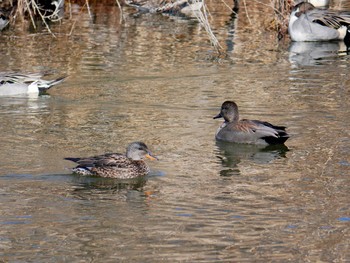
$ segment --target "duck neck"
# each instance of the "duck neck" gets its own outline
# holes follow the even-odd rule
[[[235,112],[235,113],[225,118],[224,117],[225,123],[232,122],[238,122],[239,118],[239,116],[238,112]]]
[[[137,161],[141,160],[139,156],[138,155],[131,152],[127,152],[126,154],[127,158]]]

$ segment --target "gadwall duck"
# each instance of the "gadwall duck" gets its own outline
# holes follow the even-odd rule
[[[23,94],[30,94],[34,93],[35,94],[44,93],[53,86],[58,84],[62,82],[67,76],[62,77],[52,80],[45,80],[41,79],[44,74],[38,73],[31,73],[27,74],[11,72],[0,72],[0,96],[9,96]]]
[[[72,172],[81,175],[86,175],[103,177],[110,178],[127,179],[134,178],[147,175],[150,171],[149,167],[144,160],[146,158],[153,160],[157,160],[157,158],[152,154],[144,142],[133,142],[127,147],[126,154],[114,153],[109,153],[102,155],[95,156],[86,158],[65,158],[65,160],[73,161],[79,165],[72,169]]]
[[[349,33],[348,31],[350,23],[350,13],[340,12],[328,10],[319,9],[315,8],[312,4],[305,2],[301,2],[294,7],[291,13],[289,21],[288,29],[290,36],[293,41],[319,41],[342,40],[347,37],[349,39]]]
[[[182,13],[186,14],[191,12],[200,10],[203,5],[203,0],[125,0],[125,3],[128,5],[138,9],[140,12],[159,13]]]
[[[276,126],[269,123],[257,120],[250,120],[244,119],[240,120],[239,117],[238,107],[236,103],[232,101],[225,101],[222,105],[220,112],[214,119],[220,118],[224,118],[224,122],[218,129],[216,133],[216,140],[240,143],[268,145],[283,144],[289,137],[285,130],[287,128],[283,126]]]

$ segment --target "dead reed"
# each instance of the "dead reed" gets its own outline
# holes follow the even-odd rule
[[[275,26],[274,28],[278,33],[278,38],[281,39],[285,37],[288,31],[288,24],[289,16],[291,12],[291,10],[294,4],[294,0],[273,0],[274,14],[274,22]]]
[[[211,27],[208,17],[209,12],[205,3],[204,0],[203,1],[203,6],[199,10],[194,12],[195,15],[197,19],[207,33],[210,41],[215,50],[217,51],[219,55],[222,54],[224,49],[223,49],[215,35],[212,30]],[[198,4],[202,1],[200,0],[195,0],[194,2]]]
[[[11,20],[22,19],[28,18],[31,22],[34,28],[36,28],[35,20],[40,19],[50,33],[54,36],[56,35],[50,30],[49,22],[55,22],[61,20],[65,1],[69,5],[76,3],[87,9],[90,13],[90,5],[105,3],[107,5],[113,3],[117,5],[121,13],[122,10],[123,0],[54,0],[50,1],[42,0],[7,0],[8,5],[15,7],[15,11],[11,13]],[[266,25],[266,30],[277,30],[279,39],[283,38],[287,33],[288,18],[293,4],[293,0],[269,0],[270,2],[266,4],[266,1],[256,0],[251,0],[263,5],[267,5],[270,7],[271,13],[266,15],[270,20]],[[200,24],[205,30],[212,45],[217,53],[221,54],[223,53],[223,49],[219,41],[213,31],[210,21],[213,19],[204,0],[192,0],[192,3],[203,3],[202,7],[198,10],[194,10],[194,14]],[[224,4],[232,12],[238,12],[239,8],[238,4],[240,3],[244,8],[244,13],[250,22],[249,10],[247,7],[247,0],[221,0],[221,4]],[[72,33],[74,28],[74,19],[72,22]],[[123,13],[121,14],[121,20],[123,20]],[[46,3],[51,2],[49,7]]]

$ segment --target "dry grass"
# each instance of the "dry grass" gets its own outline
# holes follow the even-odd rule
[[[56,22],[62,19],[61,13],[63,6],[63,0],[59,0],[51,1],[54,3],[48,8],[40,5],[38,0],[10,0],[6,1],[0,2],[5,9],[10,10],[10,18],[11,24],[14,24],[17,19],[23,21],[28,18],[31,22],[34,29],[36,29],[36,24],[35,22],[39,17],[49,32],[54,36],[48,24],[49,21]]]
[[[287,34],[288,28],[288,23],[289,17],[293,4],[293,0],[273,0],[274,12],[275,30],[277,30],[279,39],[283,38]]]
[[[249,8],[247,8],[247,1],[254,1],[262,5],[268,6],[272,14],[265,14],[267,20],[265,24],[265,30],[269,30],[276,31],[278,36],[279,40],[285,37],[288,33],[288,26],[289,16],[292,8],[294,4],[294,0],[271,0],[267,5],[265,2],[257,0],[220,0],[224,5],[233,12],[238,12],[240,9],[239,4],[244,7],[244,14],[251,25],[255,24],[251,20],[249,12]],[[210,17],[210,14],[205,4],[201,11],[197,17],[198,21],[200,22],[205,29],[214,48],[219,54],[223,54],[223,49],[212,30],[208,17]]]
[[[210,41],[212,45],[219,55],[223,54],[223,49],[215,35],[212,30],[211,27],[208,17],[209,12],[206,5],[204,3],[202,8],[197,12],[194,12],[195,15],[200,24],[201,24],[207,33]],[[195,0],[195,2],[200,2],[200,0]]]
[[[46,9],[37,3],[41,0],[7,0],[6,2],[11,5],[16,7],[15,12],[12,12],[12,21],[19,19],[29,19],[35,29],[36,25],[35,21],[41,20],[49,32],[54,36],[56,35],[51,30],[48,22],[55,22],[61,19],[60,12],[60,2],[64,0],[56,0],[56,6],[52,6],[53,10]],[[271,7],[271,14],[265,15],[271,19],[266,24],[266,30],[277,30],[279,39],[283,38],[287,33],[288,20],[291,8],[293,4],[293,0],[270,0],[269,7]],[[221,56],[224,52],[220,43],[213,32],[210,21],[212,18],[204,0],[203,1],[203,7],[194,14],[207,33],[210,41],[215,50]],[[69,6],[74,3],[78,4],[84,8],[89,12],[91,6],[95,4],[107,4],[105,5],[115,4],[119,7],[122,13],[122,8],[123,0],[65,0],[65,4]],[[244,7],[244,13],[249,21],[250,20],[249,11],[246,1],[254,1],[265,6],[267,4],[258,0],[221,0],[220,3],[225,5],[232,12],[239,12],[238,3]],[[73,32],[75,23],[73,18],[71,34]],[[199,3],[202,0],[192,0]],[[123,19],[123,15],[121,12],[121,20]]]

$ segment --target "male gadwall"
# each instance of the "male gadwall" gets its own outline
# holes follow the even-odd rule
[[[125,3],[128,5],[138,9],[140,12],[159,13],[171,13],[175,14],[180,12],[185,14],[200,10],[203,5],[203,0],[125,0]]]
[[[52,80],[45,80],[41,79],[44,74],[38,73],[32,73],[26,74],[11,72],[0,72],[0,96],[9,96],[23,94],[30,94],[34,93],[35,94],[44,93],[53,86],[58,84],[62,82],[67,76],[62,77]]]
[[[152,154],[144,142],[132,142],[127,148],[126,155],[118,153],[109,153],[102,155],[95,156],[86,158],[65,158],[65,160],[73,161],[79,165],[72,169],[73,173],[81,175],[85,175],[105,177],[111,178],[126,179],[134,178],[147,175],[150,171],[150,170],[143,158],[147,158],[153,160],[157,160],[157,158]]]
[[[315,8],[312,4],[305,2],[301,2],[294,7],[291,13],[289,22],[288,29],[290,36],[293,41],[319,41],[342,40],[346,37],[349,38],[349,34],[348,30],[350,23],[350,13],[340,12],[328,10],[319,9]]]
[[[275,126],[267,122],[256,120],[239,119],[238,107],[236,103],[232,101],[225,101],[222,105],[220,113],[213,119],[224,118],[224,122],[218,129],[216,133],[216,139],[218,140],[239,143],[267,145],[283,144],[289,137],[285,130],[287,128],[283,126]]]

